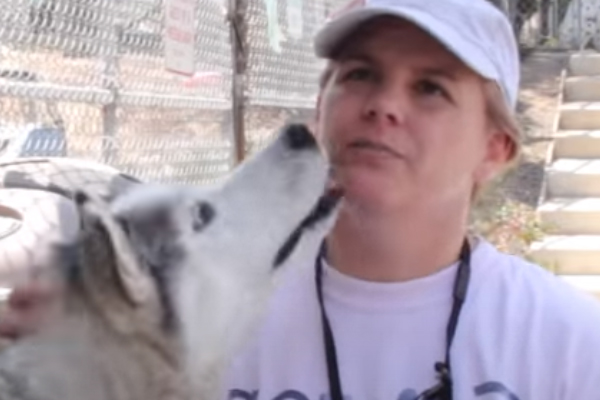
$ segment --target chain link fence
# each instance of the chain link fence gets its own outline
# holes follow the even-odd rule
[[[247,98],[245,118],[246,136],[250,144],[249,150],[256,149],[252,145],[259,144],[284,122],[297,119],[306,120],[314,105],[318,88],[318,79],[322,66],[313,55],[311,38],[327,16],[330,8],[342,5],[344,1],[315,0],[311,1],[293,0],[282,1],[281,0],[248,1],[249,28],[247,34],[248,58],[246,74],[247,78]]]
[[[164,0],[0,0],[0,122],[0,155],[4,158],[18,156],[60,156],[101,162],[145,180],[201,184],[219,179],[230,171],[235,162],[232,110],[232,77],[234,73],[227,0],[197,0],[195,41],[196,63],[194,76],[188,77],[168,72],[164,66]],[[308,116],[314,103],[321,64],[312,54],[311,37],[326,17],[329,10],[342,4],[341,0],[249,0],[243,17],[247,22],[243,51],[246,58],[245,90],[243,94],[245,150],[251,152],[259,148],[284,121]]]
[[[182,77],[166,71],[164,65],[162,33],[163,21],[163,6],[160,0],[54,0],[18,1],[1,0],[0,41],[0,126],[6,146],[4,158],[11,156],[64,156],[101,162],[146,180],[198,183],[210,181],[227,172],[230,166],[230,153],[227,128],[230,117],[231,53],[223,6],[214,0],[199,0],[196,18],[200,22],[196,33],[197,73],[191,77]],[[28,145],[10,149],[9,145],[26,136],[32,137]]]
[[[511,23],[518,42],[522,50],[534,50],[538,49],[563,51],[589,49],[600,50],[600,3],[596,0],[488,0],[506,13]]]

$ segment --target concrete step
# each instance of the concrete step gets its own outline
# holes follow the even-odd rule
[[[587,234],[600,235],[600,197],[589,197],[585,198],[553,198],[549,199],[538,208],[541,221],[548,230],[554,234]]]
[[[560,131],[556,133],[554,145],[554,158],[600,158],[600,130],[569,130],[567,131]]]
[[[563,101],[567,102],[582,101],[600,101],[600,69],[595,76],[570,76],[565,79],[564,92],[564,96]]]
[[[600,159],[586,159],[562,158],[556,160],[549,165],[546,170],[547,188],[547,198],[572,197],[600,197]]]
[[[558,128],[561,130],[587,130],[600,129],[600,101],[598,102],[576,101],[578,102],[566,102],[560,105],[559,110],[559,124]]]
[[[600,75],[600,54],[584,52],[585,53],[580,53],[571,55],[568,62],[569,68],[569,75],[582,75],[589,76]]]
[[[549,266],[559,275],[591,275],[600,274],[600,235],[548,235],[539,241],[533,243],[530,248],[533,256],[536,262]]]
[[[574,287],[584,292],[586,292],[592,295],[598,299],[600,299],[600,275],[559,275],[559,279],[560,278]]]

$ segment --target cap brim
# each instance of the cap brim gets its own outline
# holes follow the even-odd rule
[[[331,58],[339,45],[361,25],[371,19],[380,16],[393,16],[407,20],[418,26],[436,39],[471,69],[485,78],[495,80],[499,78],[492,62],[486,55],[486,51],[479,46],[474,40],[458,35],[457,30],[451,26],[441,18],[433,16],[429,13],[425,13],[418,9],[407,7],[397,7],[393,10],[386,8],[369,7],[350,11],[327,24],[316,36],[314,42],[314,48],[317,56],[323,58]]]

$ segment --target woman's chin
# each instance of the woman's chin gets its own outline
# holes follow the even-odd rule
[[[407,192],[406,188],[402,189],[402,183],[398,180],[382,174],[378,174],[377,171],[361,171],[357,169],[349,173],[338,177],[337,184],[343,189],[345,201],[350,205],[358,206],[362,208],[382,210],[397,207]]]

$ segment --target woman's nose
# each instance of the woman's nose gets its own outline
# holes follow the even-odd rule
[[[373,90],[365,104],[364,113],[364,117],[374,122],[388,124],[394,126],[402,123],[407,107],[407,103],[406,96],[400,88],[396,88],[391,85],[384,86]]]

